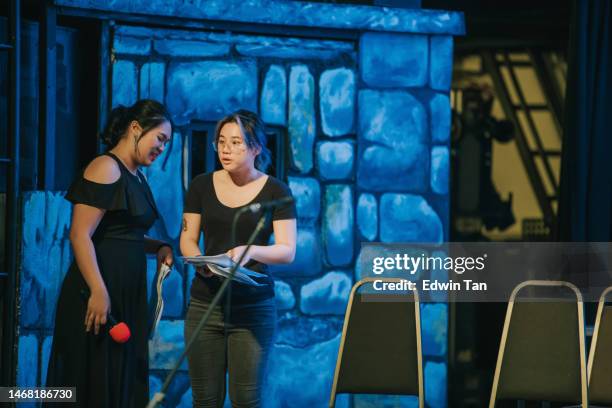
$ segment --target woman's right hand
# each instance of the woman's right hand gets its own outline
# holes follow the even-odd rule
[[[106,287],[102,287],[91,291],[91,294],[88,300],[87,309],[85,320],[86,331],[89,332],[93,326],[95,335],[98,335],[100,326],[106,324],[108,315],[110,311],[110,299]]]
[[[212,277],[213,275],[213,273],[205,266],[199,266],[197,267],[196,268],[196,272],[202,275],[207,278]]]

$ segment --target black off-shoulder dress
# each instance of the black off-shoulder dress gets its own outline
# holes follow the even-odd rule
[[[92,238],[100,271],[110,297],[112,315],[118,321],[123,321],[130,327],[131,337],[126,343],[120,344],[114,342],[107,332],[110,327],[100,327],[100,334],[86,333],[84,323],[86,308],[86,302],[80,292],[89,288],[74,261],[71,265],[62,285],[57,306],[53,341],[46,383],[50,387],[68,386],[76,387],[77,406],[86,407],[144,407],[148,400],[148,341],[146,271],[146,259],[144,247],[144,235],[154,222],[158,215],[152,194],[144,176],[139,172],[137,176],[129,172],[118,158],[110,153],[105,153],[116,160],[121,170],[121,177],[113,184],[99,184],[85,179],[82,174],[71,186],[65,198],[75,204],[80,203],[106,210],[104,215]]]

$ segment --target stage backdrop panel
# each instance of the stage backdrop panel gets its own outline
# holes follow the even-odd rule
[[[287,181],[298,203],[298,249],[294,264],[272,267],[280,322],[277,340],[272,352],[264,398],[267,407],[299,406],[325,407],[329,398],[345,309],[351,287],[360,275],[355,269],[361,242],[441,242],[448,239],[449,205],[448,190],[450,114],[449,93],[452,67],[453,35],[464,34],[462,13],[284,1],[132,1],[57,0],[56,4],[97,13],[132,13],[223,21],[235,24],[235,31],[216,32],[177,27],[168,30],[143,24],[111,26],[110,105],[129,104],[140,98],[155,98],[167,104],[175,123],[173,139],[164,156],[145,171],[162,215],[149,234],[178,245],[183,196],[190,180],[201,171],[214,169],[209,148],[215,121],[235,109],[245,108],[258,112],[270,127],[275,156],[282,155],[274,170]],[[67,236],[71,208],[60,193],[34,192],[24,198],[19,367],[19,386],[44,383],[56,291],[71,258]],[[164,287],[166,304],[162,322],[151,344],[151,393],[156,392],[184,347],[183,322],[194,271],[179,262]],[[446,408],[448,306],[441,302],[422,306],[427,406],[434,408]],[[168,395],[167,406],[191,407],[191,392],[184,364]],[[385,396],[355,396],[354,406],[416,407],[416,399]],[[289,27],[311,27],[305,36],[279,35],[264,24],[281,24]],[[346,36],[325,38],[325,28],[349,32]],[[244,34],[252,31],[251,23],[263,23],[256,34]],[[149,261],[149,281],[154,275],[154,260]],[[338,406],[348,406],[348,398],[341,398]]]

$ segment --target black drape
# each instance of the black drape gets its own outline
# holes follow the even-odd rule
[[[559,211],[559,239],[563,241],[612,241],[612,67],[610,59],[612,55],[612,0],[573,0],[573,19],[570,29],[570,44],[568,56],[568,72],[565,111]]]

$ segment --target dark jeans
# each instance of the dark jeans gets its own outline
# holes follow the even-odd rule
[[[198,337],[188,357],[189,374],[191,382],[194,407],[202,407],[219,408],[223,406],[225,397],[226,372],[229,372],[229,395],[233,407],[261,407],[262,381],[264,377],[268,353],[273,343],[276,326],[276,309],[274,297],[257,303],[231,306],[230,323],[226,326],[224,319],[224,308],[220,306],[215,307],[208,322]],[[191,299],[185,322],[185,341],[187,342],[193,334],[196,326],[209,307],[209,303]]]

